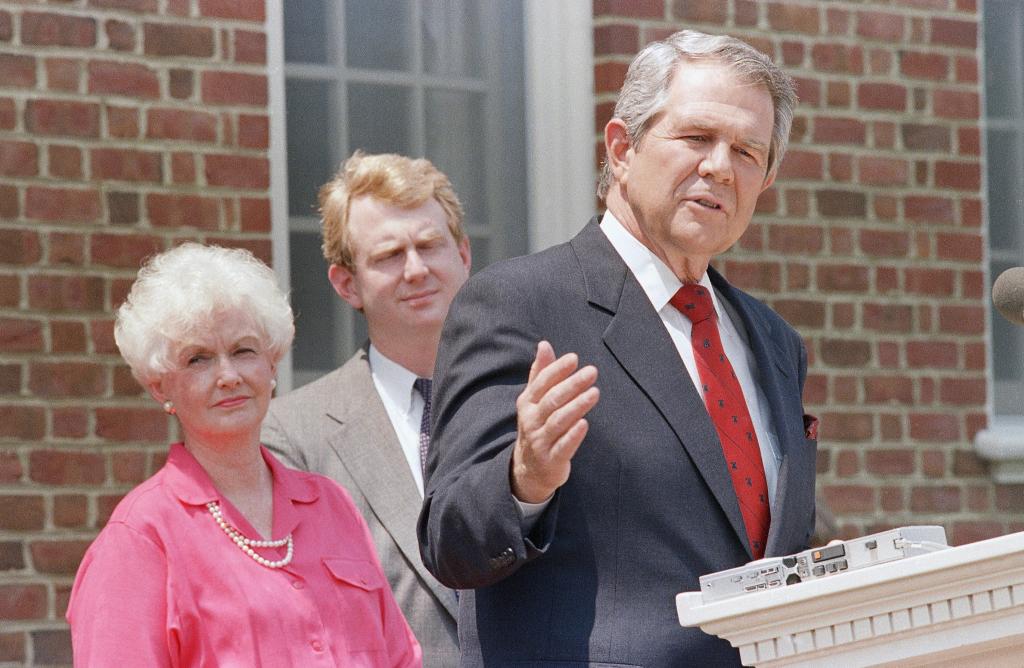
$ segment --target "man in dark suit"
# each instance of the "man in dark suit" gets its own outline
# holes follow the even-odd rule
[[[600,189],[608,210],[567,244],[490,267],[466,283],[449,310],[436,363],[432,445],[424,505],[418,527],[423,563],[442,583],[465,590],[459,603],[463,666],[667,665],[738,665],[738,654],[723,641],[677,624],[674,594],[697,589],[699,575],[806,548],[814,523],[815,426],[806,429],[801,397],[807,358],[800,336],[769,308],[732,286],[708,264],[740,237],[749,224],[759,195],[772,184],[787,141],[795,99],[791,80],[767,58],[739,40],[684,31],[646,47],[631,64],[612,119],[605,128],[607,159]]]
[[[328,475],[347,489],[367,521],[384,570],[397,601],[423,649],[425,667],[450,667],[458,662],[457,605],[455,593],[441,585],[422,566],[414,529],[422,500],[422,464],[428,434],[423,422],[429,390],[423,379],[431,376],[441,327],[453,296],[469,275],[470,245],[462,226],[463,210],[447,177],[426,160],[414,160],[393,154],[367,155],[357,152],[320,191],[325,259],[330,263],[328,277],[339,296],[366,316],[370,341],[339,369],[271,403],[262,431],[263,442],[291,466]]]

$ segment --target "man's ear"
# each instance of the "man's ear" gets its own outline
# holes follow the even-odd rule
[[[464,235],[462,239],[458,244],[458,252],[463,265],[468,276],[471,270],[471,245],[468,235]]]
[[[772,171],[767,174],[760,192],[762,193],[772,186],[775,181],[777,173],[777,169],[773,169]]]
[[[329,266],[328,273],[329,280],[337,294],[354,308],[361,311],[363,307],[363,302],[359,293],[356,277],[353,272],[346,268],[333,263]]]
[[[604,133],[605,137],[606,159],[616,182],[625,183],[629,165],[633,152],[630,138],[624,122],[618,118],[613,118],[606,124]]]
[[[148,382],[145,386],[151,396],[159,403],[164,403],[167,399],[167,398],[162,389],[162,384],[161,380],[157,380]]]

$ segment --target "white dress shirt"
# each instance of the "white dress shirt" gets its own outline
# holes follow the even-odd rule
[[[368,355],[371,377],[393,427],[421,497],[424,493],[424,484],[420,461],[419,444],[420,429],[424,406],[424,400],[416,389],[412,385],[417,378],[415,374],[383,355],[371,342]]]
[[[666,264],[627,230],[611,213],[606,211],[600,224],[600,228],[639,283],[664,324],[690,376],[698,395],[702,397],[702,387],[691,343],[692,322],[670,304],[670,300],[683,284]],[[744,337],[743,330],[734,323],[735,314],[730,306],[720,299],[705,272],[699,283],[709,289],[717,316],[719,331],[724,349],[737,376],[758,438],[767,485],[770,507],[774,503],[781,457],[768,403],[756,379],[757,362]],[[550,500],[537,504],[529,504],[516,499],[523,514],[523,526],[526,531],[533,525]]]

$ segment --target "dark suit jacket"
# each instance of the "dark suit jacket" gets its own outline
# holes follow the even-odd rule
[[[476,589],[462,595],[459,622],[464,666],[628,665],[661,666],[739,664],[737,653],[724,641],[678,625],[674,602],[676,593],[698,589],[699,575],[740,565],[751,559],[743,522],[715,428],[657,312],[594,220],[570,242],[540,253],[496,264],[471,278],[451,305],[435,369],[432,442],[426,496],[417,531],[425,566],[448,586]],[[600,401],[588,416],[590,431],[573,459],[571,474],[529,535],[523,535],[509,480],[509,464],[516,433],[516,397],[523,388],[540,339],[549,339],[558,355],[572,351],[599,370]],[[766,555],[781,555],[805,549],[814,525],[815,442],[805,438],[801,397],[807,359],[800,337],[774,312],[709,270],[714,285],[736,314],[758,363],[755,375],[769,403],[781,449],[782,460]]]
[[[366,346],[337,370],[271,402],[261,433],[262,442],[288,466],[324,474],[345,487],[368,524],[381,563],[398,604],[423,649],[424,666],[442,668],[454,666],[458,661],[455,594],[438,583],[422,566],[416,541],[415,526],[421,499],[394,430],[372,380]]]

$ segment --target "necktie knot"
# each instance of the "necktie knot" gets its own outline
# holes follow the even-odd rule
[[[421,395],[425,402],[429,403],[432,389],[432,380],[428,378],[416,378],[413,384],[413,388]]]
[[[711,318],[714,314],[714,307],[709,290],[700,284],[685,284],[671,298],[670,303],[693,323],[698,323]]]

